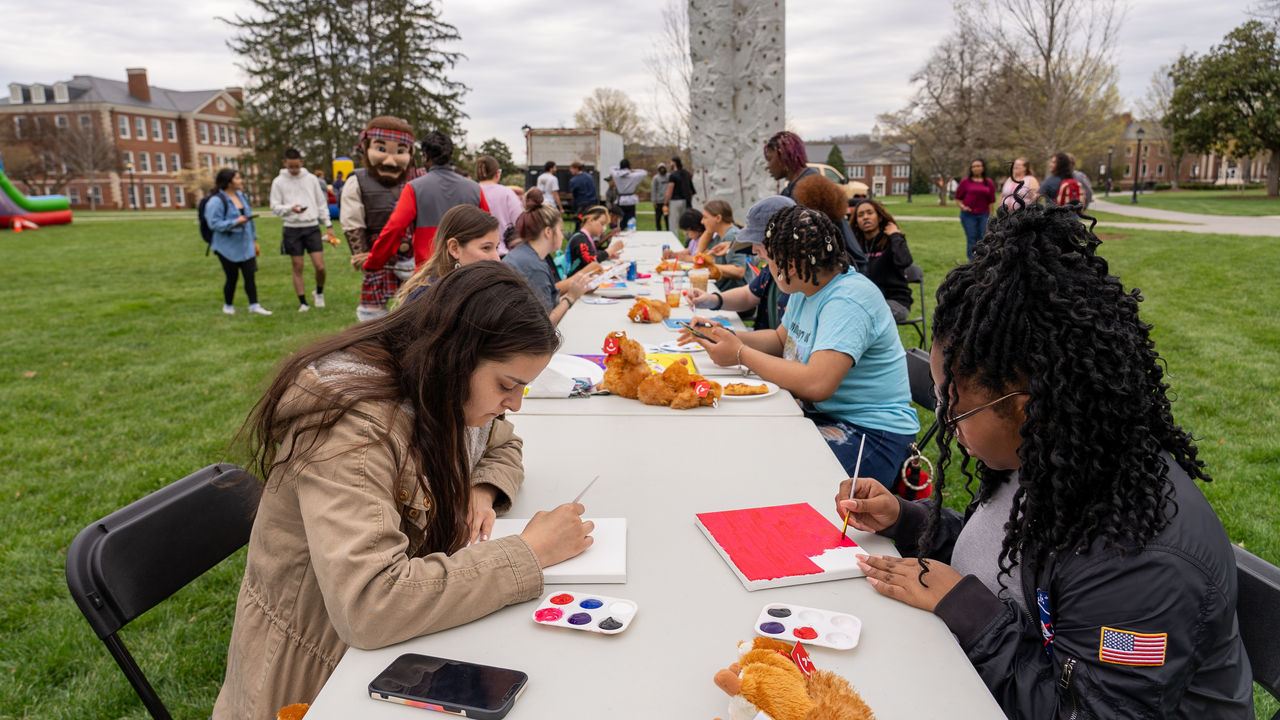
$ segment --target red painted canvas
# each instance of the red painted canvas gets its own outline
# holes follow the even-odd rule
[[[866,553],[857,543],[841,535],[840,529],[807,503],[795,504],[696,514],[699,527],[749,590],[863,576],[856,564],[857,556]]]

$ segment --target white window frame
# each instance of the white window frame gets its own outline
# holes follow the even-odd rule
[[[201,144],[209,144],[209,127],[207,122],[200,122],[198,125],[198,133]]]
[[[143,188],[143,201],[144,207],[155,207],[155,194],[153,186],[144,183]]]
[[[171,142],[177,142],[177,135],[176,122],[172,120],[168,120],[166,123],[167,140]]]
[[[135,116],[135,137],[139,140],[147,140],[146,123],[146,118],[139,116]]]
[[[26,139],[25,125],[26,117],[24,116],[14,116],[15,138],[20,140]]]
[[[159,141],[163,139],[162,130],[162,124],[160,119],[156,118],[151,118],[151,137],[155,140]]]
[[[180,185],[174,185],[174,194],[175,202],[178,206],[185,207],[186,204],[185,199],[185,188]]]
[[[79,188],[72,186],[67,188],[69,200],[71,204],[81,204]]]
[[[134,162],[134,155],[132,151],[127,150],[122,153],[123,160],[123,164],[126,165],[130,164]],[[127,167],[125,172],[128,172]]]
[[[133,209],[138,208],[136,186],[132,183],[128,183],[126,190],[126,202],[127,204],[126,209]]]
[[[1164,163],[1159,163],[1157,167],[1157,177],[1161,178],[1165,175],[1164,167]]]
[[[88,114],[79,114],[78,119],[79,125],[82,130],[88,131],[92,129],[93,123],[92,115]]]
[[[170,165],[170,173],[178,173],[182,168],[180,158],[178,153],[170,153],[169,157]]]
[[[893,181],[891,187],[891,195],[903,195],[907,194],[908,181]]]
[[[68,116],[64,114],[55,115],[55,127],[62,130],[70,129],[70,122]]]
[[[119,138],[128,139],[131,137],[131,124],[129,116],[121,114],[117,116],[119,131]]]
[[[162,174],[167,174],[168,172],[166,165],[166,158],[164,153],[156,152],[155,155],[155,168],[157,173]]]
[[[901,164],[899,165],[894,165],[892,170],[894,178],[909,178],[909,166]],[[901,194],[905,194],[905,192]]]
[[[160,207],[166,207],[170,205],[169,186],[165,185],[158,186]]]
[[[151,174],[151,165],[150,154],[144,151],[139,151],[138,158],[137,172],[143,174]]]
[[[88,196],[91,202],[95,207],[101,205],[103,201],[101,187],[98,185],[90,185],[88,192]]]

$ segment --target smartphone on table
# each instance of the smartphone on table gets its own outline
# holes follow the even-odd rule
[[[713,344],[717,342],[709,336],[697,329],[689,323],[685,321],[678,321],[679,325],[690,332],[693,336],[707,341]]]
[[[397,658],[369,684],[369,694],[374,699],[484,720],[499,720],[507,715],[528,683],[527,673],[515,670],[417,654],[404,654]]]

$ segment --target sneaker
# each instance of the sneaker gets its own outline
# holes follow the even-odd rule
[[[323,293],[315,292],[312,293],[315,307],[320,308],[325,308],[325,303]]]
[[[301,304],[298,311],[301,312],[307,312],[310,310],[310,306],[304,303],[305,304]]]
[[[249,312],[255,314],[270,316],[274,313],[266,309],[259,304],[255,303],[249,306]]]
[[[236,311],[234,306],[230,304],[227,304],[222,307],[222,312],[229,315],[234,315]]]

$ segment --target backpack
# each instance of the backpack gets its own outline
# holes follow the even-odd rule
[[[1058,189],[1055,200],[1055,204],[1059,206],[1065,206],[1074,201],[1083,204],[1081,184],[1073,178],[1063,178]]]
[[[206,245],[210,245],[213,238],[213,231],[206,220],[205,215],[206,206],[210,199],[215,197],[216,193],[212,193],[201,199],[197,206],[198,220],[200,233]],[[206,255],[210,252],[207,247]]]

